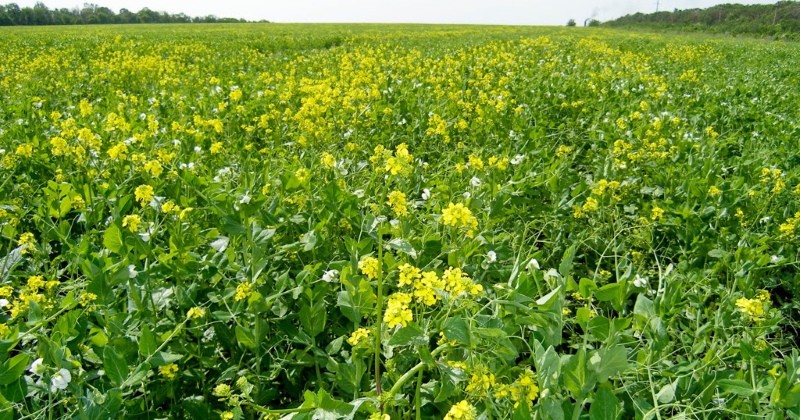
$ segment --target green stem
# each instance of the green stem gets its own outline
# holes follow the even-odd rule
[[[376,393],[379,398],[382,393],[380,369],[381,365],[381,344],[383,328],[383,272],[382,268],[383,256],[383,241],[380,226],[377,227],[378,245],[378,262],[377,291],[377,311],[376,330],[374,346],[374,350],[375,356],[374,361],[376,388]]]
[[[417,377],[417,381],[415,395],[415,404],[416,420],[421,420],[421,390],[423,374],[423,370],[420,370]]]
[[[248,402],[243,402],[243,404],[253,409],[258,412],[268,414],[282,414],[301,413],[316,410],[317,407],[301,407],[289,409],[270,409],[263,407],[259,405]]]

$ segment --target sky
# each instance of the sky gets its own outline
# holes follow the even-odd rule
[[[184,13],[190,16],[207,16],[242,18],[249,20],[268,20],[274,22],[375,22],[398,23],[458,23],[481,24],[549,25],[563,25],[570,19],[574,19],[580,24],[590,18],[606,21],[626,14],[638,12],[648,13],[660,10],[703,8],[717,4],[738,2],[734,0],[552,0],[263,0],[259,1],[235,0],[172,0],[168,2],[147,0],[95,0],[89,2],[109,8],[117,12],[123,7],[135,12],[145,7],[158,11],[165,11],[169,13]],[[82,7],[84,1],[68,0],[42,0],[50,8],[71,8]],[[739,1],[745,4],[772,4],[777,0]],[[33,6],[37,1],[15,1],[20,7]],[[0,0],[4,4],[14,0]]]

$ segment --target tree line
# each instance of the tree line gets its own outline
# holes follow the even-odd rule
[[[697,9],[675,10],[671,12],[665,11],[647,14],[639,13],[627,15],[604,23],[605,26],[685,30],[724,33],[736,35],[746,35],[767,36],[796,39],[800,37],[800,4],[796,1],[788,1],[784,0],[774,4],[758,5],[726,4],[719,5],[704,9]]]
[[[123,8],[117,13],[108,8],[89,3],[84,4],[82,8],[66,9],[68,8],[51,9],[41,2],[37,2],[33,7],[19,7],[15,2],[0,6],[0,26],[33,25],[69,25],[92,24],[122,24],[145,23],[190,23],[247,22],[243,19],[227,18],[219,18],[212,15],[201,17],[191,17],[183,13],[173,14],[155,11],[148,8],[144,8],[136,12]]]

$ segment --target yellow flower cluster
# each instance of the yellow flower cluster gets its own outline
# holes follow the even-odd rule
[[[24,232],[18,237],[17,244],[22,247],[21,254],[26,254],[31,252],[35,249],[36,245],[36,241],[34,235],[29,232]]]
[[[387,199],[388,199],[387,203],[392,209],[397,216],[400,217],[408,215],[407,203],[405,194],[396,190],[389,193]]]
[[[141,185],[136,188],[134,192],[135,199],[140,203],[143,207],[147,205],[153,200],[154,196],[154,190],[152,186],[144,184],[146,185]]]
[[[526,368],[519,376],[516,381],[511,384],[498,384],[495,389],[494,395],[498,398],[505,398],[510,397],[513,402],[515,408],[519,406],[523,402],[530,405],[535,401],[539,394],[539,388],[536,383],[534,372],[530,368]]]
[[[374,257],[366,256],[361,258],[358,264],[358,267],[361,272],[370,279],[374,279],[378,278],[380,270],[380,263],[378,259]]]
[[[196,307],[198,306],[190,308],[187,312],[187,318],[190,319],[198,319],[204,317],[206,314],[206,309],[202,307]]]
[[[179,370],[178,366],[174,363],[170,363],[159,367],[159,374],[165,378],[169,380],[175,379]]]
[[[243,282],[237,285],[235,294],[234,299],[236,301],[240,301],[248,298],[252,295],[253,291],[253,284],[249,282]]]
[[[782,175],[782,170],[778,168],[765,168],[767,167],[761,169],[761,182],[764,184],[768,184],[772,183],[772,193],[777,194],[781,193],[785,188],[786,186],[784,178]]]
[[[477,411],[475,407],[471,405],[468,401],[463,400],[452,406],[445,416],[443,420],[475,420],[477,415]]]
[[[122,224],[123,227],[128,229],[130,232],[134,233],[138,232],[139,226],[141,222],[140,216],[136,215],[127,215],[123,217]]]
[[[462,203],[455,204],[451,202],[442,212],[442,221],[444,225],[459,228],[467,228],[467,236],[471,237],[474,235],[474,231],[478,226],[477,218],[472,214],[471,210]]]
[[[764,320],[766,314],[769,308],[770,296],[766,290],[759,290],[753,299],[744,298],[744,297],[737,299],[735,305],[740,312],[748,318],[756,322],[760,322]]]
[[[389,328],[393,328],[398,325],[407,326],[408,322],[413,321],[413,316],[409,306],[411,302],[411,296],[406,293],[399,292],[391,295],[388,300],[383,321],[387,324]]]
[[[495,375],[489,372],[485,366],[478,366],[473,373],[467,386],[466,391],[480,397],[485,396],[492,388],[496,383]]]
[[[347,341],[350,345],[354,347],[358,345],[365,340],[367,340],[370,335],[370,331],[365,328],[358,328],[350,335]]]
[[[411,164],[413,160],[413,156],[409,152],[406,144],[401,142],[395,149],[394,156],[389,156],[386,160],[384,168],[387,173],[394,176],[398,175],[407,176],[412,170]]]
[[[483,287],[479,284],[475,283],[470,277],[459,268],[450,267],[442,274],[442,281],[444,284],[444,289],[452,295],[457,297],[466,294],[474,296],[480,295],[483,291]]]
[[[789,218],[783,223],[779,225],[780,237],[783,238],[790,238],[795,236],[798,226],[800,226],[800,210],[794,214],[794,216]]]

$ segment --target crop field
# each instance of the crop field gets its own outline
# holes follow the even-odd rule
[[[0,419],[76,418],[275,419],[523,419],[800,418],[800,390],[798,241],[800,230],[800,62],[797,44],[729,38],[636,33],[598,29],[472,26],[240,24],[9,28],[0,31]]]

